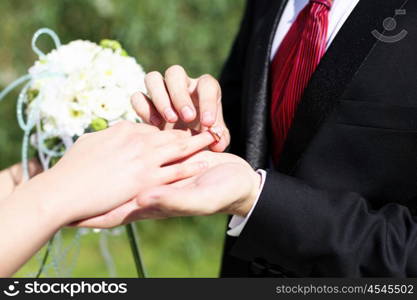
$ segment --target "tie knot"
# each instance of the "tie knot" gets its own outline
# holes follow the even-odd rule
[[[335,0],[310,0],[311,3],[318,3],[324,5],[330,10],[334,1]]]

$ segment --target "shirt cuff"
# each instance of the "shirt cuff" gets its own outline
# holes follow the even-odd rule
[[[246,217],[243,217],[234,215],[231,219],[228,226],[229,226],[229,230],[227,232],[228,235],[234,237],[238,237],[244,228],[250,217],[259,199],[265,183],[266,179],[267,172],[264,170],[259,169],[259,170],[255,171],[261,176],[261,182],[258,194],[256,199],[255,199],[254,203]]]

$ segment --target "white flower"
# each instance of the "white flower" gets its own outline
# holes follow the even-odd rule
[[[78,40],[62,46],[52,51],[44,57],[37,61],[33,67],[29,71],[30,74],[35,74],[46,70],[50,72],[62,72],[66,74],[70,74],[85,68],[86,66],[90,65],[94,58],[102,49],[102,48],[92,42]]]
[[[130,96],[137,91],[146,92],[144,81],[145,74],[142,68],[134,58],[125,56],[110,49],[105,49],[92,42],[77,40],[64,45],[44,56],[30,68],[29,73],[36,78],[32,83],[30,88],[39,92],[36,100],[28,106],[27,114],[36,107],[39,111],[42,124],[42,129],[47,136],[70,137],[83,135],[94,119],[102,118],[109,124],[122,120],[138,121],[139,119],[130,104]]]
[[[112,121],[122,117],[122,116],[128,109],[130,105],[129,95],[126,91],[121,88],[115,87],[107,87],[109,88],[96,89],[88,92],[81,97],[87,101],[90,108],[93,114],[108,121]]]

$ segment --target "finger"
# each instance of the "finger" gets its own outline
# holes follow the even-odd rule
[[[213,197],[213,195],[207,195],[206,191],[200,191],[197,189],[189,186],[180,188],[175,188],[169,185],[165,185],[147,191],[137,196],[137,202],[139,206],[145,209],[154,209],[160,211],[160,213],[168,217],[185,216],[196,215],[194,216],[203,215],[208,215],[213,213],[215,209],[214,204],[209,201],[201,201],[201,197],[205,197],[202,199],[209,199]]]
[[[228,129],[222,126],[214,126],[208,131],[210,131],[214,128],[220,135],[220,139],[217,138],[216,142],[210,145],[209,149],[215,152],[223,152],[227,148],[230,143],[230,135]]]
[[[158,176],[161,180],[161,183],[170,183],[175,182],[179,180],[183,180],[201,173],[208,168],[208,163],[203,161],[197,162],[191,162],[189,163],[185,162],[171,165],[161,168],[158,172]]]
[[[221,105],[221,90],[219,85],[216,79],[209,75],[204,75],[199,78],[197,86],[197,91],[199,103],[200,117],[200,121],[202,125],[208,127],[212,126],[215,122],[217,117],[218,111],[218,106]]]
[[[195,108],[188,90],[188,86],[190,81],[188,76],[185,71],[181,66],[174,65],[167,69],[165,73],[165,82],[172,102],[177,112],[179,112],[181,117],[183,121],[188,122],[192,122],[196,117],[196,110]]]
[[[164,79],[159,72],[149,72],[145,77],[145,84],[150,97],[155,107],[163,118],[168,122],[173,123],[177,121],[178,117],[171,104],[171,99],[170,101],[169,95],[166,89]]]
[[[208,148],[214,152],[224,152],[229,144],[228,138],[223,138],[223,139],[216,143],[213,143],[212,145]]]
[[[116,131],[137,132],[143,134],[155,132],[159,132],[160,130],[156,127],[155,126],[143,123],[138,123],[130,121],[125,120],[121,120],[113,124],[107,129],[93,133],[87,133],[80,137],[88,136],[90,134],[104,134],[109,130]]]
[[[153,125],[161,128],[164,122],[163,118],[160,114],[156,109],[154,105],[147,96],[140,92],[136,92],[131,98],[131,103],[133,108],[138,115],[145,123],[149,123]]]
[[[183,188],[190,184],[195,180],[195,176],[184,179],[180,180],[179,180],[170,184],[171,187],[176,188]]]
[[[149,140],[152,144],[153,145],[157,147],[160,146],[167,145],[177,140],[182,139],[189,137],[191,137],[191,131],[181,130],[172,129],[170,130],[164,130],[159,132],[155,134],[155,133],[150,134]]]
[[[204,132],[197,135],[190,137],[178,140],[177,142],[168,144],[159,148],[158,153],[155,157],[158,164],[163,165],[184,158],[204,148],[211,144],[215,141],[212,135],[208,132]]]
[[[136,200],[132,200],[104,214],[72,223],[70,226],[77,227],[100,228],[110,228],[124,224],[128,223],[134,220],[135,215],[140,209]]]

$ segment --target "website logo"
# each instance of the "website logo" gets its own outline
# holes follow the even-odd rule
[[[399,32],[398,34],[392,35],[385,35],[377,30],[376,29],[372,31],[373,36],[377,39],[383,42],[388,43],[393,43],[398,42],[405,38],[407,36],[408,32],[408,31],[404,29]],[[383,20],[383,27],[385,31],[385,33],[390,32],[396,29],[397,27],[397,22],[393,17],[389,17]],[[406,10],[404,9],[398,9],[394,11],[396,16],[406,15]]]
[[[14,283],[9,285],[7,289],[3,291],[6,296],[12,297],[17,296],[20,292],[17,288],[16,286],[19,284],[19,281],[14,281]]]

